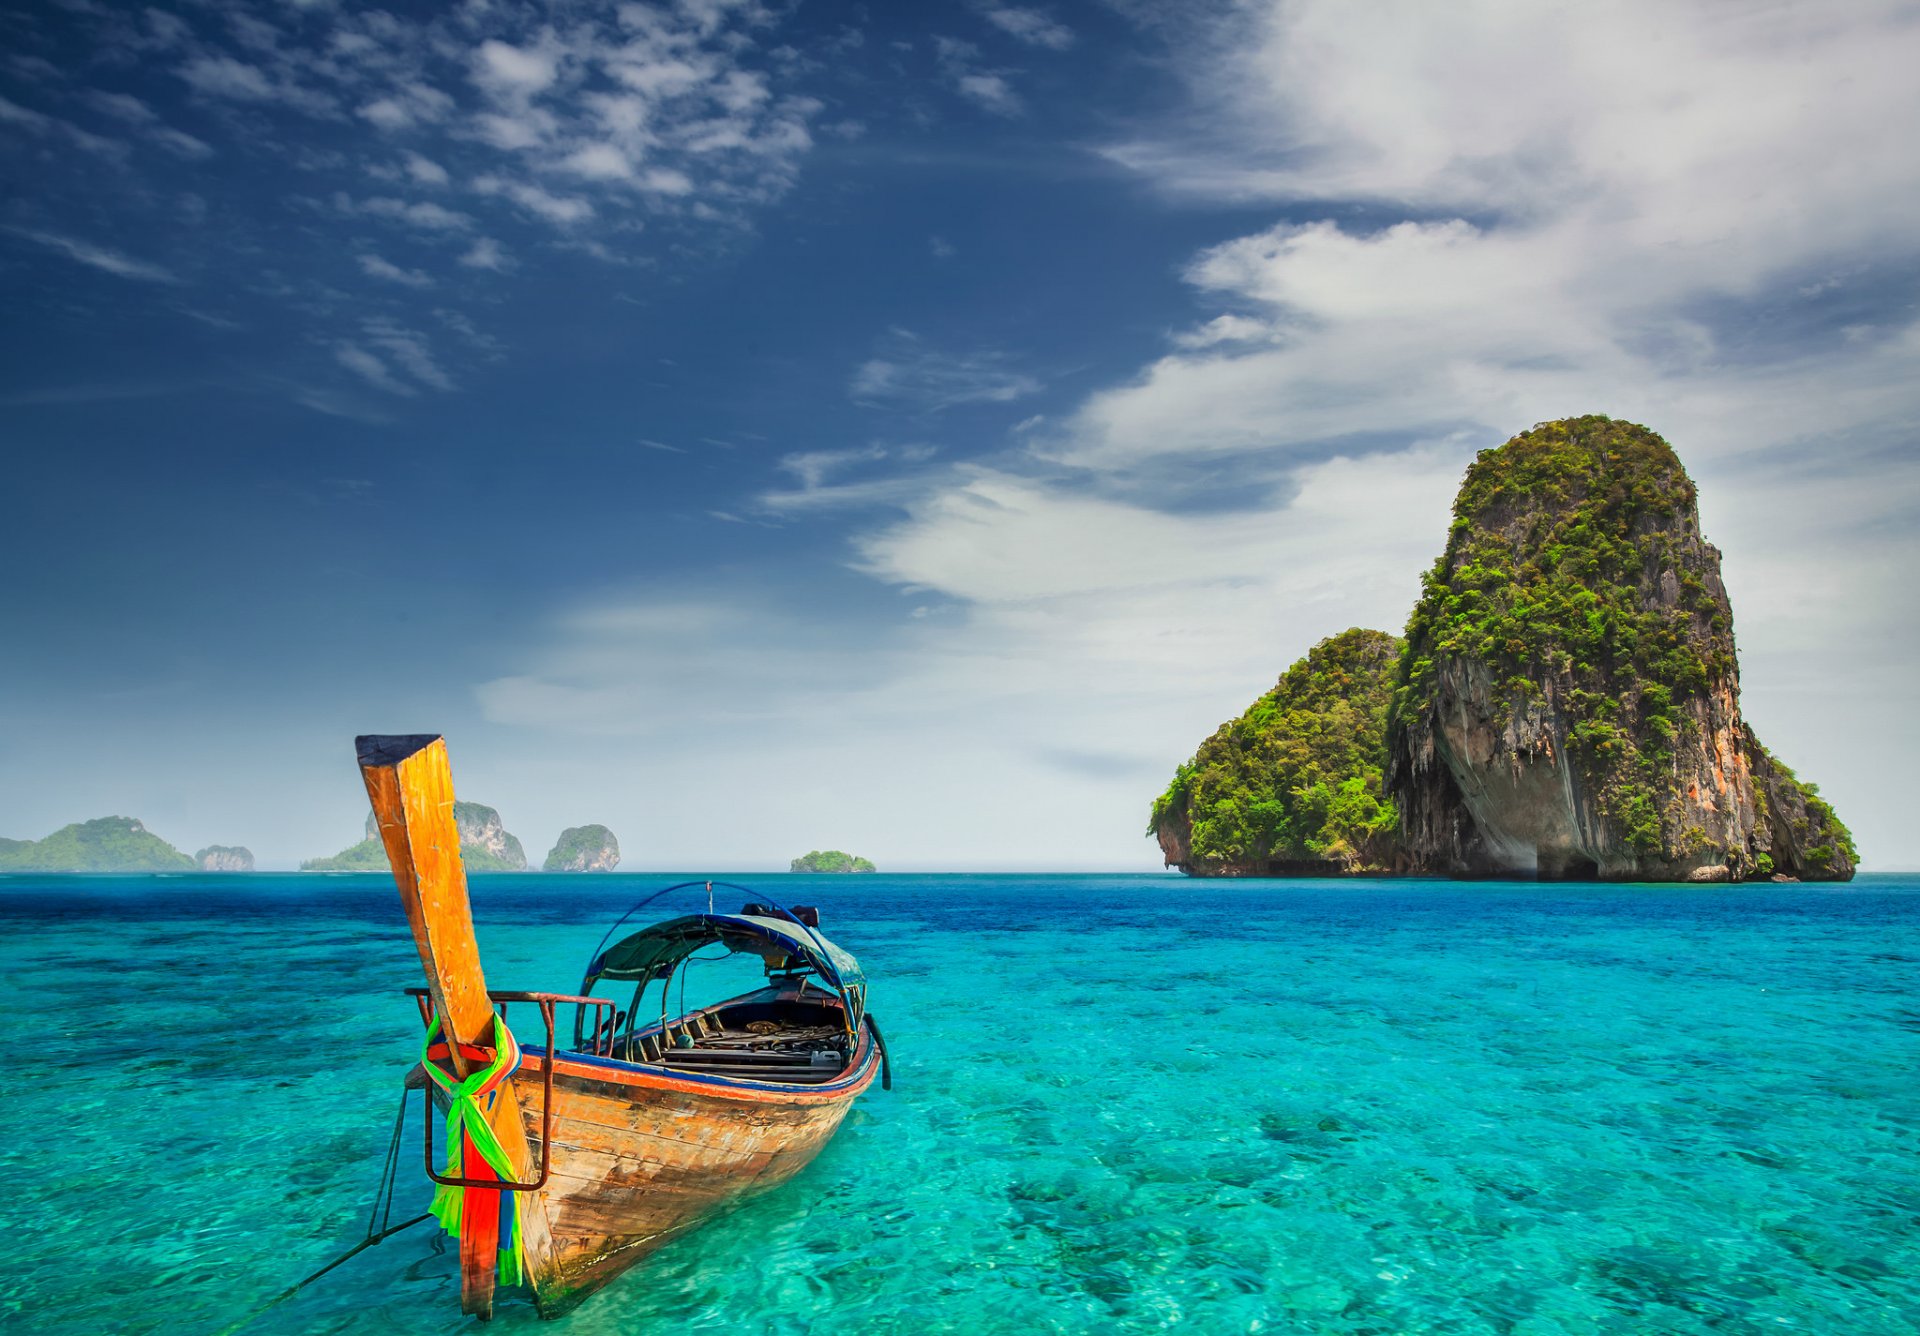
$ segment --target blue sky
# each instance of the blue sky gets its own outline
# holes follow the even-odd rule
[[[896,868],[1152,867],[1144,809],[1176,762],[1317,639],[1354,623],[1399,630],[1471,453],[1543,418],[1600,410],[1662,430],[1701,482],[1707,535],[1725,550],[1749,716],[1773,748],[1833,797],[1874,867],[1920,863],[1903,757],[1920,748],[1913,693],[1920,166],[1901,130],[1920,121],[1920,28],[1911,5],[1791,7],[1255,4],[515,5],[192,4],[166,10],[66,0],[0,16],[0,428],[9,486],[0,605],[0,833],[23,838],[106,811],[137,815],[180,845],[245,842],[274,867],[350,843],[362,819],[349,745],[356,731],[446,731],[463,794],[495,804],[537,857],[564,824],[605,821],[635,866],[756,868],[836,845]]]

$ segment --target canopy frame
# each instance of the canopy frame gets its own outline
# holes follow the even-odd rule
[[[635,983],[635,1005],[628,1014],[628,1028],[635,1024],[639,997],[656,979],[669,986],[674,971],[703,948],[719,942],[734,952],[753,952],[766,961],[768,976],[813,977],[842,1000],[849,1032],[857,1032],[866,1008],[866,981],[857,961],[794,913],[762,893],[729,883],[697,881],[678,883],[641,899],[606,932],[586,969],[580,991],[585,996],[602,980]],[[614,932],[640,909],[670,892],[696,887],[707,890],[709,910],[656,923],[607,945]],[[715,889],[738,891],[750,899],[746,908],[758,913],[715,914],[711,907]]]

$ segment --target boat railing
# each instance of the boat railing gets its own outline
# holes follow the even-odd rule
[[[615,1029],[613,1015],[615,1004],[613,999],[539,992],[489,990],[488,996],[503,1020],[509,1020],[508,1005],[517,1001],[538,1004],[548,1028],[547,1051],[553,1048],[554,1028],[548,1013],[557,1006],[572,1005],[576,1007],[574,1032],[576,1051],[602,1057],[612,1057],[614,1050]],[[430,991],[422,987],[410,987],[403,991],[415,1000],[424,1026],[432,1022],[434,1008]],[[594,1009],[590,1024],[587,1008]]]
[[[555,1010],[560,1004],[576,1006],[576,1035],[581,1032],[588,1008],[593,1008],[596,1023],[592,1026],[591,1052],[599,1056],[611,1056],[614,1018],[599,1019],[600,1009],[612,1009],[612,999],[538,992],[489,990],[488,996],[503,1021],[508,1019],[508,1006],[513,1003],[532,1003],[538,1007],[544,1030],[544,1046],[541,1052],[542,1092],[536,1178],[527,1182],[442,1175],[435,1169],[432,1118],[423,1119],[425,1169],[436,1184],[514,1192],[537,1191],[545,1186],[549,1176],[555,1041]],[[429,989],[411,986],[403,991],[415,1000],[424,1026],[432,1023],[436,1009]]]

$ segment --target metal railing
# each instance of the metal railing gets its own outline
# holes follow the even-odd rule
[[[434,1167],[433,1118],[423,1116],[423,1154],[427,1174],[436,1184],[513,1192],[534,1191],[544,1187],[549,1177],[555,1038],[555,1006],[569,1003],[576,1006],[576,1034],[588,1007],[612,1009],[612,999],[538,992],[489,990],[488,996],[504,1022],[510,1003],[523,1002],[538,1005],[545,1033],[545,1044],[542,1054],[542,1094],[536,1179],[527,1182],[442,1175]],[[602,1025],[595,1016],[593,1054],[610,1057],[614,1026],[611,1017]],[[435,1008],[429,989],[413,986],[403,991],[415,999],[424,1026],[432,1024]],[[432,1091],[423,1088],[430,1112]],[[449,1033],[450,1047],[458,1041]]]

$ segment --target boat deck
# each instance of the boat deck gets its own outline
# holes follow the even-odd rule
[[[793,1084],[825,1084],[842,1075],[848,1068],[855,1045],[844,1025],[844,1013],[839,1007],[784,999],[721,1004],[627,1036],[615,1053],[628,1061],[663,1066],[676,1071]]]

